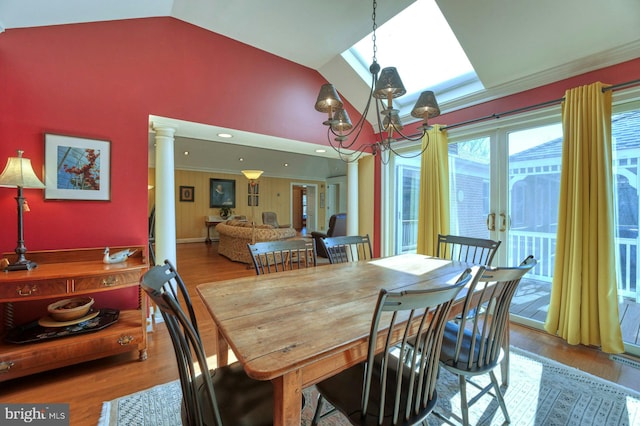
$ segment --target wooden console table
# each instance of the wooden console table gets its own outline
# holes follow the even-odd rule
[[[37,268],[29,271],[18,271],[0,272],[0,305],[4,310],[4,320],[0,327],[0,381],[6,380],[60,367],[121,353],[137,350],[141,361],[147,358],[146,325],[146,299],[141,292],[139,282],[142,275],[148,268],[145,245],[123,247],[111,247],[111,253],[127,248],[137,249],[136,253],[124,262],[116,264],[104,264],[102,260],[104,248],[68,250],[34,251],[27,253],[28,259],[38,263]],[[3,338],[14,325],[14,314],[28,305],[28,301],[49,299],[53,301],[83,294],[91,294],[96,301],[107,292],[120,290],[132,287],[137,288],[137,309],[121,310],[116,323],[99,331],[35,343],[18,344],[6,343]],[[5,254],[11,260],[16,254]],[[120,307],[110,306],[116,310]],[[46,315],[46,308],[42,315]]]
[[[215,228],[216,225],[220,223],[224,222],[227,220],[222,218],[213,216],[208,216],[206,217],[205,218],[205,224],[207,227],[207,238],[205,239],[205,243],[210,245],[213,240],[212,241],[211,234],[211,228]]]

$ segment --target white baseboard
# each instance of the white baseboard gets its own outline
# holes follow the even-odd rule
[[[177,244],[189,243],[193,243],[200,242],[204,243],[206,238],[202,237],[197,237],[199,238],[187,238],[175,240]]]

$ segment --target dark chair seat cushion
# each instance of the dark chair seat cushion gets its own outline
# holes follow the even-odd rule
[[[247,376],[240,363],[235,363],[210,371],[212,377],[218,405],[221,412],[221,418],[224,425],[245,426],[269,426],[273,424],[273,384],[269,381],[260,381],[254,380]],[[210,404],[206,403],[206,389],[203,378],[198,376],[198,395],[205,412],[206,425],[215,425],[214,417]],[[187,425],[186,414],[183,409],[182,414],[183,424]]]
[[[362,392],[357,391],[363,387],[365,363],[361,363],[321,382],[316,385],[318,389],[325,399],[351,420],[351,424],[364,425],[377,425],[377,419],[380,404],[371,397],[368,407],[366,419],[361,417],[361,402]],[[411,417],[411,424],[418,424],[427,417],[434,407],[437,400],[437,395],[434,389],[433,397],[428,402],[416,415]],[[393,413],[395,389],[387,388],[385,413]],[[370,395],[375,396],[380,394],[380,380],[372,380]],[[388,377],[387,382],[390,388],[395,385],[395,378]],[[393,425],[391,415],[385,419],[383,425]],[[400,407],[405,406],[406,397],[402,395]],[[402,412],[398,425],[405,425]],[[376,357],[375,365],[379,365],[381,357]],[[380,370],[375,368],[374,373]],[[339,400],[339,406],[336,405]]]
[[[496,356],[479,364],[479,351],[481,343],[481,336],[476,336],[476,343],[474,347],[473,355],[471,355],[471,345],[472,339],[470,330],[465,330],[463,335],[460,353],[456,363],[456,356],[455,352],[458,334],[459,326],[456,322],[451,321],[446,324],[442,344],[440,355],[440,362],[446,366],[463,371],[482,374],[491,370],[502,360],[503,352],[501,348],[497,349]],[[472,358],[471,368],[469,362],[471,356]],[[496,344],[489,340],[488,344]]]

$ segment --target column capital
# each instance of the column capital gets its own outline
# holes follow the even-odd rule
[[[156,136],[158,136],[173,137],[176,131],[177,131],[177,127],[151,122],[150,124],[150,128],[154,131],[156,132]]]

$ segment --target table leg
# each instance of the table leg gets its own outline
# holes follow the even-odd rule
[[[294,370],[284,375],[272,380],[274,388],[274,426],[288,426],[301,424],[302,398],[302,372],[299,370]]]
[[[216,354],[217,366],[219,367],[223,366],[228,365],[228,351],[229,349],[228,344],[223,336],[219,331],[216,326]]]
[[[205,239],[205,243],[207,244],[211,244],[212,240],[210,235],[211,225],[207,224],[207,238]]]

